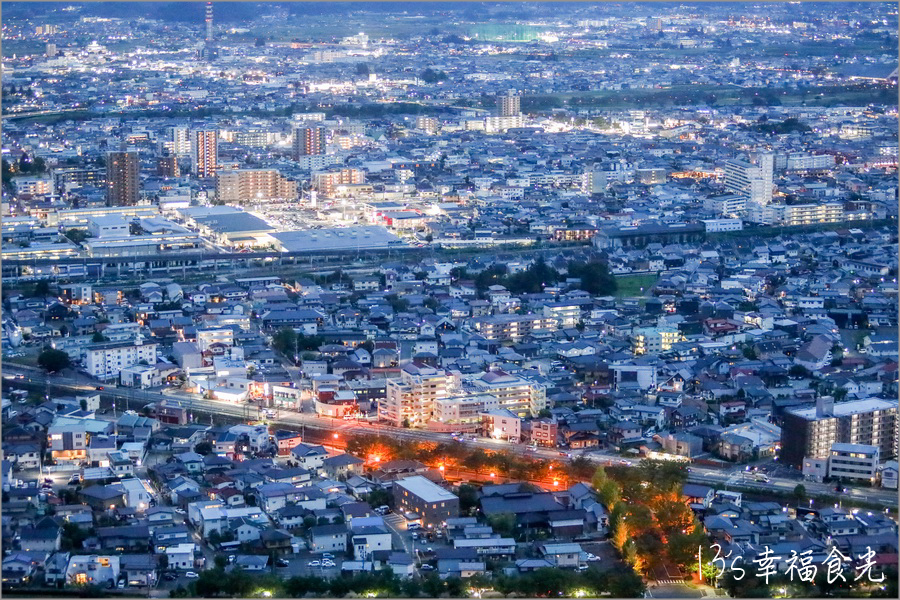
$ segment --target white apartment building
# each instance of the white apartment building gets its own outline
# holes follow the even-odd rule
[[[456,378],[445,371],[425,366],[421,366],[410,363],[401,368],[401,376],[399,380],[387,379],[386,399],[378,403],[378,420],[386,421],[394,426],[424,427],[433,417],[435,402],[440,399],[448,398],[456,387]]]
[[[156,364],[158,343],[143,343],[143,339],[139,337],[132,342],[108,342],[93,344],[87,348],[85,363],[88,374],[96,378],[103,380],[118,378],[120,371],[124,368],[132,366],[142,361],[148,364]]]
[[[234,346],[234,331],[230,328],[215,328],[213,329],[205,329],[197,331],[197,344],[198,348],[201,353],[208,351],[213,344],[220,344],[229,347]]]
[[[500,407],[500,401],[496,396],[488,395],[471,395],[446,398],[435,401],[432,421],[428,421],[428,429],[445,432],[451,431],[474,432],[478,429],[483,412],[495,410]]]
[[[462,380],[463,391],[481,395],[490,395],[496,397],[499,401],[499,409],[506,409],[520,417],[536,417],[547,405],[546,388],[535,381],[501,371],[493,371]]]
[[[786,170],[813,170],[828,169],[834,167],[835,163],[835,157],[829,154],[815,155],[803,153],[790,153],[786,159]]]
[[[747,198],[741,195],[731,194],[727,195],[708,197],[703,200],[703,209],[713,212],[718,215],[727,216],[738,216],[744,213],[747,208]]]
[[[783,226],[793,226],[808,225],[820,223],[835,223],[842,222],[845,217],[843,204],[839,202],[829,202],[820,204],[781,205],[783,204],[771,205],[767,207],[771,212],[771,223]]]
[[[831,452],[828,462],[828,476],[834,478],[865,480],[874,483],[878,471],[879,461],[879,448],[873,445],[846,443],[832,443]]]
[[[736,160],[727,161],[725,165],[725,188],[731,192],[743,196],[748,202],[766,205],[770,203],[772,199],[773,188],[774,154],[759,154],[758,159],[758,164],[752,164],[744,161]]]
[[[673,344],[684,340],[684,337],[676,325],[669,325],[667,326],[660,326],[646,327],[635,329],[632,338],[632,349],[635,354],[658,354],[669,350]]]

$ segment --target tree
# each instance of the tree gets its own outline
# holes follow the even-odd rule
[[[807,495],[806,487],[802,484],[798,484],[794,489],[793,492],[794,497],[799,501],[805,499]]]
[[[580,278],[581,282],[579,288],[593,295],[600,295],[605,296],[614,295],[617,290],[617,282],[615,278],[609,271],[608,266],[605,262],[593,261],[585,263],[581,262],[572,261],[568,264],[567,271],[570,277]]]
[[[361,76],[366,77],[370,74],[370,69],[368,63],[357,63],[355,67],[355,71],[357,75]]]
[[[71,363],[69,356],[66,352],[53,349],[46,349],[38,356],[37,363],[49,373],[55,373],[69,367]]]
[[[366,499],[371,507],[376,508],[380,506],[389,505],[391,501],[391,494],[382,488],[377,488],[368,493]]]
[[[457,495],[459,498],[460,513],[467,514],[478,505],[478,499],[477,490],[474,486],[467,484],[463,484],[458,487]]]
[[[87,231],[83,229],[75,228],[71,228],[65,232],[65,236],[71,241],[76,244],[80,244],[88,238],[90,237]]]
[[[810,376],[810,372],[806,368],[801,365],[795,365],[797,364],[791,366],[788,372],[790,376],[797,377],[805,378]]]
[[[439,575],[432,571],[424,580],[422,586],[423,591],[429,596],[436,598],[440,596],[443,593],[445,585],[444,581],[440,579]]]
[[[621,490],[616,482],[611,480],[607,480],[602,483],[601,487],[597,490],[599,499],[602,504],[609,509],[616,506],[621,501]]]
[[[519,272],[512,275],[507,278],[506,286],[511,292],[516,294],[523,293],[538,293],[542,292],[545,286],[552,285],[559,281],[559,273],[547,264],[543,257],[538,257],[532,265],[524,271]]]
[[[49,283],[43,280],[36,282],[32,295],[32,297],[43,297],[47,296],[50,292]]]
[[[446,72],[441,71],[437,71],[430,68],[426,68],[421,74],[420,77],[425,83],[430,84],[435,83],[446,80],[448,77]]]
[[[291,327],[285,327],[278,331],[273,337],[272,345],[275,350],[286,356],[292,357],[296,352],[297,348],[298,336]]]
[[[213,450],[213,447],[211,443],[207,441],[202,441],[195,445],[194,450],[197,454],[204,456],[211,454]]]
[[[503,513],[489,517],[488,521],[492,528],[503,537],[510,537],[514,532],[516,524],[516,518],[514,514],[510,513]]]
[[[168,568],[169,564],[168,557],[166,554],[159,554],[158,566],[160,570],[164,571]]]
[[[265,38],[261,37],[257,37],[259,38],[256,38],[255,43],[254,42],[255,47],[263,47],[266,45]]]
[[[86,412],[88,407],[87,406],[87,400],[85,399],[81,399],[79,403],[80,405],[81,410]]]

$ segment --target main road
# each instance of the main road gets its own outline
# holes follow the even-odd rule
[[[380,434],[407,441],[454,442],[451,434],[413,429],[402,429],[380,424],[361,421],[321,418],[313,413],[278,410],[275,417],[266,419],[271,425],[328,432],[335,437],[331,445],[341,447],[345,439],[341,434]],[[176,400],[187,408],[196,422],[196,413],[225,416],[242,420],[260,420],[259,408],[251,404],[239,404],[203,398],[195,395],[173,392],[167,393],[116,387],[105,387],[100,393],[101,399],[113,403],[117,409],[142,407],[145,403]],[[7,362],[3,365],[4,384],[49,392],[50,388],[68,392],[96,392],[96,382],[58,375],[48,375],[40,369]],[[743,481],[740,466],[727,469],[691,465],[688,477],[689,482],[724,488],[731,486],[768,492],[792,493],[799,481],[786,478],[769,477],[769,482]],[[502,450],[525,456],[547,460],[567,460],[573,458],[575,454],[542,448],[532,449],[520,444],[513,444],[483,438],[464,442],[469,447],[498,451]],[[847,487],[846,498],[882,505],[886,508],[896,509],[898,495],[894,491],[877,488]],[[641,460],[597,451],[588,451],[579,455],[601,464],[620,464],[635,465]],[[836,493],[831,485],[803,481],[808,497],[832,496]]]

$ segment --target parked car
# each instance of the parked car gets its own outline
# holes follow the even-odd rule
[[[190,579],[194,579],[199,577],[200,576],[196,573],[192,571],[189,571],[185,573],[185,577]]]
[[[435,567],[429,564],[424,564],[419,568],[423,571],[430,571],[434,570]]]
[[[307,566],[312,567],[317,567],[321,566],[321,562],[318,560],[312,560],[314,561],[309,561],[307,564]]]

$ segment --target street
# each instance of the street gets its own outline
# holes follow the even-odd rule
[[[451,434],[412,429],[400,429],[376,423],[321,418],[311,412],[295,412],[281,409],[274,418],[266,419],[271,425],[331,431],[339,435],[331,445],[339,448],[343,446],[342,432],[350,434],[382,434],[405,440],[453,443]],[[110,385],[100,392],[101,400],[117,402],[117,409],[127,402],[135,410],[148,403],[164,400],[178,400],[189,409],[189,418],[196,422],[200,421],[191,411],[203,412],[212,415],[223,415],[243,420],[261,420],[258,407],[246,404],[239,405],[221,401],[202,398],[176,391],[163,392],[114,387]],[[713,486],[737,486],[766,491],[792,493],[798,483],[802,483],[810,496],[835,494],[833,486],[771,475],[767,483],[739,480],[735,475],[745,468],[738,465],[726,470],[711,467],[692,465],[688,477],[689,482]],[[29,387],[43,391],[49,385],[70,392],[95,392],[96,382],[84,378],[49,376],[40,369],[9,363],[4,364],[4,374],[23,375],[23,379],[5,379],[4,383],[20,387]],[[533,450],[522,444],[511,444],[482,438],[464,442],[467,446],[485,450],[504,450],[520,455],[549,460],[566,460],[569,454],[553,449],[538,448]],[[846,497],[877,504],[895,510],[897,502],[897,492],[885,489],[847,486]],[[641,459],[625,458],[619,455],[592,450],[582,454],[588,459],[599,463],[635,465]]]

